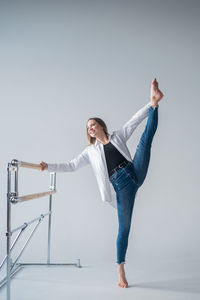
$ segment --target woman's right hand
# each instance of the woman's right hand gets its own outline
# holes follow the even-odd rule
[[[41,163],[40,161],[41,171],[48,170],[48,164],[42,161]]]

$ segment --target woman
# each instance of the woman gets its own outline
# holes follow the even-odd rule
[[[117,241],[117,260],[119,279],[118,287],[128,288],[128,283],[125,274],[124,267],[132,216],[133,207],[137,191],[144,181],[147,173],[150,157],[151,146],[153,138],[157,128],[158,120],[158,102],[163,98],[163,93],[159,90],[156,78],[154,78],[151,87],[151,91],[150,102],[142,108],[127,122],[119,129],[110,134],[108,133],[106,125],[100,118],[92,118],[88,119],[86,128],[88,139],[90,143],[77,157],[67,163],[61,164],[49,164],[41,162],[41,170],[47,170],[51,172],[69,172],[74,171],[88,164],[92,166],[94,173],[96,177],[100,192],[103,201],[107,202],[117,209],[119,226]],[[148,115],[148,117],[145,129],[141,137],[133,159],[132,159],[126,143],[136,128]]]

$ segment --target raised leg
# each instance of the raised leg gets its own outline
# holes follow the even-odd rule
[[[148,118],[146,126],[139,143],[133,160],[133,164],[135,173],[137,179],[137,183],[131,179],[129,183],[126,187],[118,190],[117,193],[117,199],[119,227],[118,235],[117,240],[117,258],[119,278],[119,282],[118,286],[125,288],[129,286],[125,276],[124,266],[125,260],[126,251],[128,246],[128,239],[131,225],[132,213],[134,204],[135,196],[139,186],[142,185],[147,173],[150,157],[151,146],[153,138],[157,128],[158,122],[158,102],[162,99],[163,95],[161,91],[158,88],[158,83],[155,77],[152,82],[151,89],[151,106],[149,110]],[[129,180],[131,177],[129,175]]]
[[[156,107],[152,107],[152,105],[149,109],[149,111],[147,123],[144,131],[137,146],[136,152],[134,157],[133,160],[133,164],[136,178],[138,186],[142,185],[145,179],[148,169],[150,158],[152,141],[157,128],[158,122],[158,106]]]

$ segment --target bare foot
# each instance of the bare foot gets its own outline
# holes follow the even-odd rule
[[[158,86],[158,82],[157,82],[156,78],[154,78],[151,85],[151,102],[152,106],[156,107],[157,106],[159,101],[162,99],[163,95],[163,93],[159,90]]]
[[[128,287],[128,283],[125,276],[124,265],[124,263],[120,264],[119,263],[118,267],[119,281],[118,286],[123,288],[127,288]]]

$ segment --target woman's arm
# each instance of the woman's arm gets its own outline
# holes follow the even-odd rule
[[[125,123],[122,127],[115,131],[116,136],[117,135],[125,142],[130,138],[133,132],[142,121],[148,116],[148,112],[151,105],[150,101],[148,104],[147,104],[133,115],[131,119]]]
[[[81,154],[80,153],[77,157],[66,163],[57,164],[53,164],[42,162],[40,163],[41,167],[41,170],[47,170],[50,172],[72,172],[77,170],[80,168],[89,164],[89,159],[88,154],[87,147],[86,147]]]

